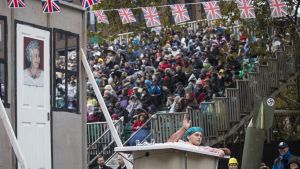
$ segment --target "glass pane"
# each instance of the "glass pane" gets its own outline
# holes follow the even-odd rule
[[[67,83],[68,87],[68,109],[77,109],[78,102],[77,93],[77,80],[76,76],[72,75],[72,76],[68,78],[68,85]]]
[[[65,88],[65,74],[60,72],[56,72],[55,90],[55,107],[58,108],[64,108],[65,106],[66,89]]]
[[[0,20],[0,59],[4,59],[5,57],[4,51],[5,53],[4,48],[4,39],[5,41],[4,36],[4,32],[5,34],[4,29],[4,21],[2,20]]]
[[[75,36],[68,36],[68,70],[75,71],[77,70],[77,56],[78,58],[77,49],[78,51],[77,47],[78,47],[77,41],[77,37]]]
[[[0,96],[2,100],[3,103],[5,99],[6,101],[6,96],[5,89],[6,85],[5,87],[5,68],[4,64],[0,64]]]
[[[65,69],[65,59],[66,61],[65,57],[66,53],[65,55],[65,48],[66,36],[64,34],[60,33],[56,33],[55,36],[56,34],[56,40],[55,44],[56,42],[55,56],[56,64],[56,68]]]

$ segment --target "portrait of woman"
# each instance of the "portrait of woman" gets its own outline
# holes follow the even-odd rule
[[[24,40],[24,85],[40,87],[44,86],[43,85],[44,76],[42,56],[43,52],[42,53],[41,49],[43,45],[42,41],[29,38],[25,37]]]

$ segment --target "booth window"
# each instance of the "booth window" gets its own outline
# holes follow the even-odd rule
[[[59,111],[63,111],[79,113],[79,53],[79,35],[66,31],[58,29],[54,29],[53,34],[53,61],[54,69],[53,77],[54,75],[53,82],[53,109]]]
[[[8,78],[7,80],[8,74],[7,69],[8,71],[7,64],[7,21],[5,16],[0,16],[0,95],[2,102],[3,103],[5,107],[9,107],[8,100],[7,86]]]

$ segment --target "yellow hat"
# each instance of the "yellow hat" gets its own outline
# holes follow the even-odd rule
[[[224,73],[224,69],[220,69],[219,72],[220,73]]]
[[[102,57],[101,59],[100,57],[98,60],[99,63],[102,63],[103,61]]]
[[[230,158],[228,164],[228,165],[231,164],[238,164],[238,162],[236,158]]]

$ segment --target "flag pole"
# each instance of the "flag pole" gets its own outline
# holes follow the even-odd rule
[[[18,143],[17,139],[15,135],[9,119],[7,115],[6,111],[3,104],[1,100],[0,101],[0,116],[2,121],[4,125],[4,127],[9,138],[10,143],[12,146],[18,161],[22,169],[28,169],[28,166],[25,160],[24,156]]]
[[[87,74],[89,79],[91,83],[96,96],[101,108],[107,122],[112,135],[118,147],[123,147],[123,145],[115,127],[112,120],[106,105],[104,101],[100,91],[98,87],[94,77],[87,60],[84,52],[82,48],[81,47],[82,56],[81,54],[81,59]],[[125,164],[127,168],[128,169],[132,169],[132,165],[126,160],[125,159]]]

